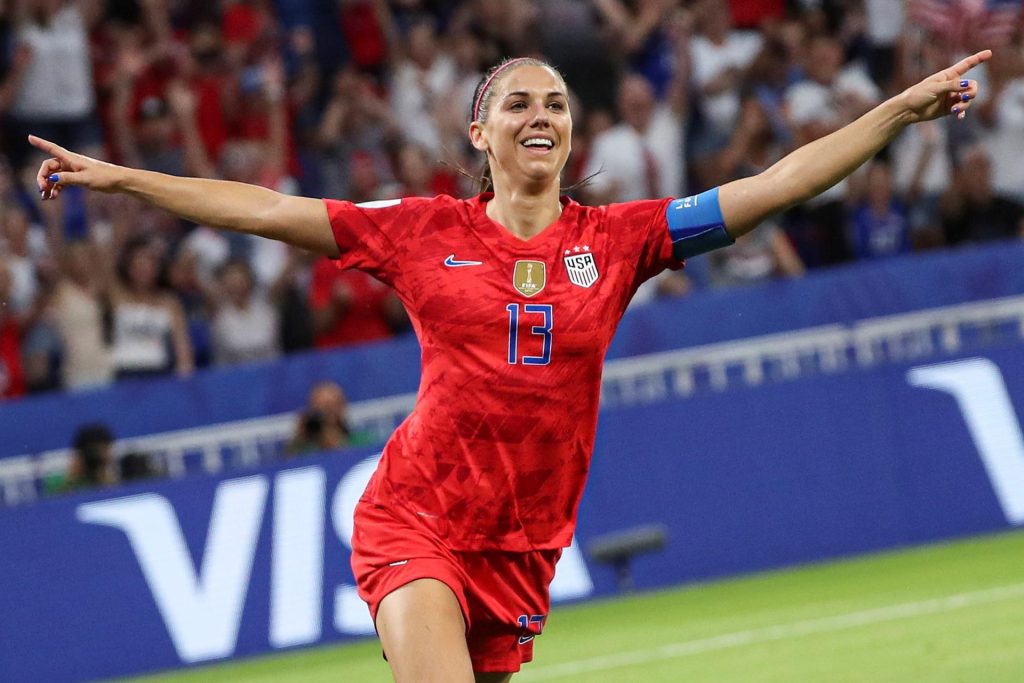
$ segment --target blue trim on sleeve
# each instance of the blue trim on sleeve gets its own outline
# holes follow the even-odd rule
[[[719,191],[717,187],[697,195],[673,200],[666,206],[666,218],[675,257],[681,260],[733,244],[735,240],[726,232],[718,197]]]

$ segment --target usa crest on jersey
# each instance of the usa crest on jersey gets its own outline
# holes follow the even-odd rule
[[[596,282],[599,277],[599,273],[594,256],[590,251],[590,247],[586,245],[582,247],[578,246],[565,250],[564,261],[569,279],[574,284],[581,287],[588,288]]]

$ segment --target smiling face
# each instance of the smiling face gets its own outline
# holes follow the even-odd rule
[[[557,73],[546,66],[526,62],[498,74],[482,96],[478,120],[471,122],[469,136],[475,148],[486,153],[496,187],[516,187],[524,183],[533,184],[557,183],[571,149],[572,122],[565,83]]]

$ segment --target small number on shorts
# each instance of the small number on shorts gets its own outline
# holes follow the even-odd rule
[[[541,634],[546,619],[546,615],[522,615],[518,617],[518,624],[522,630],[530,632],[526,635],[519,636],[519,644],[521,645],[532,641],[536,636]]]

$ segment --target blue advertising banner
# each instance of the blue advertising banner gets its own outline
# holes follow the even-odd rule
[[[575,543],[564,555],[551,591],[556,600],[582,599],[616,590],[612,571],[586,558],[591,542],[603,534],[649,523],[666,524],[669,540],[665,550],[638,558],[633,569],[637,587],[646,588],[1024,524],[1024,442],[1018,416],[1024,407],[1024,355],[1020,344],[942,363],[894,365],[604,411]],[[226,477],[199,477],[120,489],[113,493],[70,496],[6,511],[0,518],[0,667],[4,681],[81,681],[189,665],[356,637],[373,632],[365,608],[356,595],[347,559],[352,509],[377,461],[371,450],[324,454]]]

